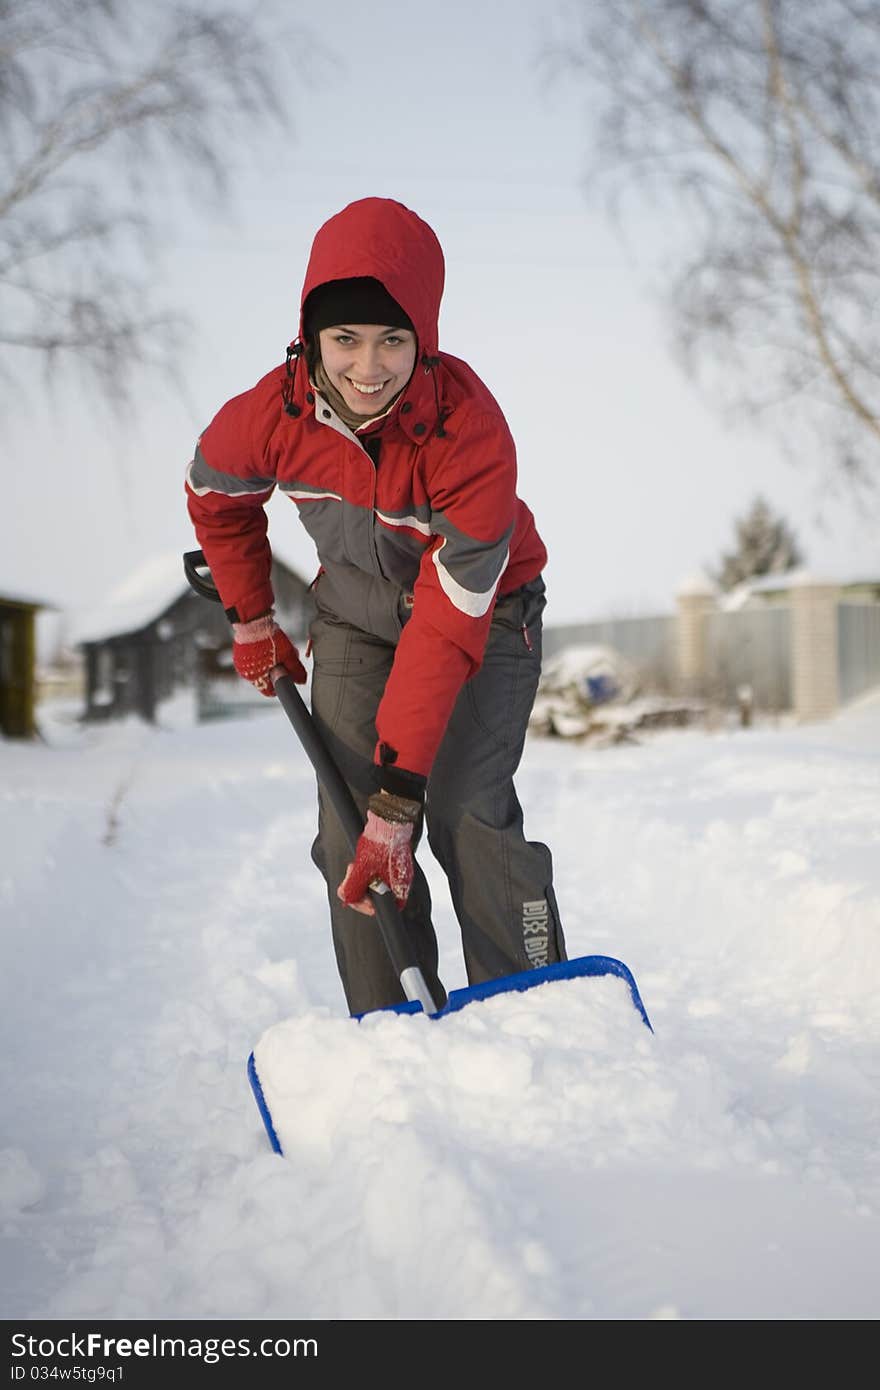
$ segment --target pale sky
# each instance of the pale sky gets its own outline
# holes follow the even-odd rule
[[[441,347],[469,361],[500,401],[518,444],[521,495],[531,507],[549,551],[547,624],[671,610],[676,588],[732,544],[734,522],[760,490],[795,530],[811,570],[836,578],[880,573],[876,515],[825,494],[818,456],[794,467],[771,434],[728,429],[673,363],[650,287],[655,270],[650,212],[623,238],[582,185],[590,138],[580,94],[571,82],[547,90],[535,65],[551,7],[514,0],[448,0],[441,8],[386,0],[373,7],[337,0],[321,14],[321,39],[331,54],[315,67],[301,44],[287,54],[293,133],[266,132],[258,149],[231,167],[232,214],[224,217],[210,207],[169,214],[155,275],[164,298],[193,318],[179,391],[158,379],[145,380],[139,411],[120,430],[97,403],[68,389],[53,400],[36,390],[6,421],[0,584],[80,610],[98,602],[126,574],[158,553],[195,546],[184,503],[183,476],[196,436],[227,398],[246,389],[280,360],[297,327],[299,295],[312,236],[323,221],[353,199],[376,194],[400,199],[432,224],[445,250],[448,280],[441,317]],[[292,505],[278,496],[270,505],[270,534],[280,551],[310,579],[318,562]]]

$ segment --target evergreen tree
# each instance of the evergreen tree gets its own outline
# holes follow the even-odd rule
[[[745,580],[771,574],[783,573],[796,567],[804,561],[794,534],[782,518],[774,518],[766,500],[758,495],[746,514],[735,522],[736,550],[723,554],[721,566],[713,576],[721,588],[727,592]]]

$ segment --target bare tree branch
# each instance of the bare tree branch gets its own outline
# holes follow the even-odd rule
[[[145,259],[156,223],[156,192],[169,190],[176,180],[193,195],[225,196],[229,156],[270,120],[282,127],[288,120],[275,72],[279,33],[285,24],[283,0],[269,0],[254,12],[205,0],[156,0],[146,8],[121,0],[0,0],[0,367],[9,377],[23,352],[37,353],[53,370],[67,361],[87,370],[106,396],[124,399],[137,370],[147,362],[167,362],[182,325],[153,300]],[[310,56],[321,50],[309,39]]]
[[[684,361],[733,401],[764,414],[775,402],[797,400],[800,420],[823,435],[842,471],[869,477],[880,478],[880,151],[880,6],[860,0],[618,0],[612,5],[579,0],[547,55],[556,70],[575,76],[592,102],[599,101],[593,187],[604,187],[619,211],[627,194],[663,196],[677,268],[668,288],[668,308]],[[789,403],[782,427],[790,437],[793,418]]]

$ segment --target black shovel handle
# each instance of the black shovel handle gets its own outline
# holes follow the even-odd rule
[[[353,856],[363,827],[363,822],[349,789],[324,742],[292,678],[283,668],[276,667],[272,674],[276,695],[315,771],[316,775],[338,818]],[[429,990],[394,898],[387,886],[370,887],[370,897],[385,947],[407,998],[421,1002],[424,1011],[433,1015],[440,1009]],[[201,550],[184,554],[184,570],[191,587],[201,596],[218,602],[222,602]]]
[[[296,733],[337,816],[353,857],[364,826],[348,787],[328,750],[291,676],[277,666],[271,673],[276,695]],[[386,950],[408,998],[419,1000],[427,1013],[435,1014],[440,1011],[428,988],[394,897],[383,882],[370,888],[370,897]]]
[[[354,855],[359,837],[364,827],[356,805],[347,786],[330,754],[292,677],[281,667],[276,667],[271,674],[277,698],[295,731],[338,818],[350,851]]]

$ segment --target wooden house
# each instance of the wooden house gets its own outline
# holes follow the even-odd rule
[[[161,704],[184,689],[193,692],[198,720],[230,714],[264,699],[236,675],[231,660],[232,633],[221,605],[194,594],[185,577],[181,552],[156,557],[133,573],[100,607],[78,618],[73,639],[83,652],[85,664],[85,720],[101,720],[134,714],[152,723]],[[294,642],[304,642],[314,607],[309,585],[275,554],[272,572],[276,617]]]

